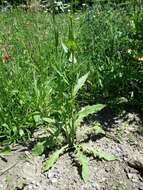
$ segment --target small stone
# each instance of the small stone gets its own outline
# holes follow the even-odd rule
[[[99,190],[100,188],[99,184],[94,181],[90,183],[92,184],[91,185],[94,189]]]
[[[102,183],[106,181],[106,179],[107,178],[103,177],[99,179],[99,182]]]
[[[53,178],[54,174],[51,172],[50,171],[47,175],[47,176],[49,179]]]
[[[96,188],[96,184],[97,186],[96,182],[92,182],[92,184],[91,184],[93,188]]]
[[[21,171],[23,173],[21,173],[23,178],[26,178],[24,179],[29,180],[33,182],[33,180],[36,174],[36,167],[33,163],[33,165],[27,162],[27,164],[26,162]]]
[[[127,173],[128,178],[133,182],[136,183],[138,183],[139,179],[138,181],[138,176],[136,174],[132,173]]]
[[[34,180],[30,182],[33,184],[36,184],[36,181]]]
[[[2,189],[3,188],[3,184],[0,184],[0,189]]]
[[[58,182],[57,178],[52,178],[51,181],[53,183],[57,183]]]
[[[28,187],[28,189],[31,189],[29,190],[33,189],[33,185],[31,183]]]
[[[40,186],[40,183],[38,182],[36,182],[36,186]]]
[[[123,160],[127,162],[128,161],[128,157],[129,156],[125,155],[123,156]]]

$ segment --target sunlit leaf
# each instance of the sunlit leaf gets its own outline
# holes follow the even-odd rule
[[[88,77],[89,73],[89,72],[83,76],[82,77],[78,79],[77,83],[74,87],[73,92],[73,96],[76,96],[77,93],[82,87],[86,81]]]
[[[22,138],[25,134],[23,129],[19,129],[19,134]]]
[[[67,46],[62,42],[61,43],[62,47],[65,53],[69,53],[67,52],[69,51]]]
[[[72,54],[74,53],[71,53],[69,58],[69,62],[74,63],[74,64],[77,63],[76,57]]]
[[[36,124],[37,125],[41,124],[41,116],[39,115],[34,115],[33,118]]]
[[[134,58],[138,61],[139,61],[143,62],[143,56],[137,56]]]
[[[99,149],[95,149],[93,152],[94,156],[97,157],[102,160],[111,161],[118,160],[118,157],[114,155],[103,151]]]
[[[74,50],[78,47],[77,46],[75,40],[70,39],[69,41],[68,39],[67,45],[69,49]]]
[[[34,147],[32,150],[32,154],[35,156],[41,155],[44,151],[45,147],[45,142],[47,141],[42,141],[44,142],[38,142]]]
[[[55,123],[55,120],[50,118],[43,117],[42,120],[47,123]]]
[[[86,181],[88,179],[89,175],[88,159],[82,152],[78,150],[77,155],[76,153],[76,157],[80,164],[82,169],[82,174],[81,172],[83,180]]]
[[[118,157],[115,155],[108,153],[104,151],[99,148],[95,148],[97,149],[90,147],[89,147],[84,144],[82,144],[81,147],[82,151],[90,155],[94,155],[93,156],[98,158],[99,159],[103,160],[110,161],[118,160]]]
[[[90,114],[96,113],[102,110],[105,106],[106,105],[101,104],[98,104],[90,106],[89,105],[85,107],[82,108],[78,113],[78,117],[76,121],[76,125],[77,125],[81,124],[79,123],[83,121],[82,120]]]
[[[54,164],[58,159],[61,154],[63,154],[63,153],[67,147],[68,146],[65,146],[60,149],[56,151],[52,154],[50,155],[48,159],[44,162],[43,167],[43,171],[48,171]]]
[[[17,134],[18,130],[16,126],[13,126],[12,128],[12,132],[13,131],[15,135]]]

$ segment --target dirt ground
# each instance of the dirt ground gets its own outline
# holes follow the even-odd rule
[[[32,156],[30,150],[26,147],[17,145],[10,155],[0,157],[0,190],[143,190],[143,136],[137,133],[137,131],[140,126],[141,115],[131,112],[125,112],[119,117],[114,117],[111,111],[107,113],[101,113],[101,115],[96,116],[97,118],[107,130],[106,135],[102,137],[97,139],[92,136],[86,144],[95,147],[99,147],[106,152],[114,154],[118,156],[119,160],[110,162],[106,161],[101,161],[94,159],[91,156],[89,163],[90,175],[89,180],[85,183],[80,177],[78,168],[74,163],[72,159],[71,153],[67,153],[61,156],[57,162],[52,169],[45,173],[41,173],[42,162],[45,160],[44,155],[35,157]],[[89,123],[82,125],[82,129],[88,127]]]

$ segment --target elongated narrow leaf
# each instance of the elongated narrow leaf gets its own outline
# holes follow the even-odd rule
[[[43,117],[42,120],[47,123],[55,123],[55,120],[50,118]]]
[[[62,42],[61,43],[62,47],[65,53],[68,53],[69,50],[67,46]]]
[[[68,146],[65,146],[60,149],[56,151],[52,154],[50,155],[48,159],[44,162],[43,167],[43,171],[48,171],[54,164],[58,159],[61,154],[63,154],[63,153],[67,147]]]
[[[34,147],[32,150],[32,155],[36,156],[40,155],[44,152],[45,146],[46,141],[42,141],[44,142],[38,142]]]
[[[93,156],[98,158],[102,160],[111,161],[118,160],[118,157],[112,154],[105,152],[102,150],[98,148],[95,149],[91,147],[85,146],[87,145],[82,144],[81,147],[83,152],[87,153],[88,154],[93,155]]]
[[[79,123],[82,122],[82,120],[90,114],[96,113],[102,110],[105,106],[106,105],[100,104],[95,104],[97,105],[87,106],[83,107],[78,113],[78,117],[76,122],[76,126],[77,125],[81,124]]]
[[[88,158],[80,151],[78,151],[76,155],[76,157],[78,160],[82,168],[82,173],[81,174],[84,181],[86,181],[88,179],[89,175],[88,160]]]
[[[117,156],[114,155],[103,151],[99,149],[93,151],[95,157],[97,157],[102,160],[102,159],[107,161],[111,161],[118,160]]]
[[[89,73],[89,72],[83,76],[82,77],[78,79],[77,83],[74,87],[73,92],[73,96],[76,96],[77,92],[79,91],[86,81],[88,77]]]
[[[77,59],[76,58],[73,54],[74,53],[71,53],[69,59],[70,64],[71,63],[75,63],[73,64],[77,63]]]

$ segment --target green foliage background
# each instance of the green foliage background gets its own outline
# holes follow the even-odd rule
[[[67,114],[70,112],[69,105],[71,105],[70,98],[72,89],[78,78],[89,71],[90,74],[86,84],[80,92],[75,102],[75,109],[79,110],[81,105],[95,104],[100,101],[107,103],[113,102],[115,103],[122,98],[125,98],[128,103],[142,107],[143,103],[143,76],[143,63],[141,59],[143,55],[142,46],[143,42],[142,31],[143,30],[142,7],[131,2],[125,6],[116,8],[109,4],[98,2],[90,9],[83,11],[72,13],[66,13],[53,15],[43,12],[25,11],[17,9],[0,13],[0,95],[0,142],[15,142],[29,138],[37,127],[45,127],[52,126],[41,118],[48,118],[56,120],[56,126],[59,132],[63,123],[72,116]],[[6,52],[10,55],[9,61],[4,61],[4,56]]]

